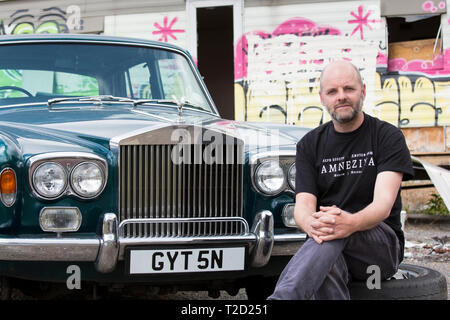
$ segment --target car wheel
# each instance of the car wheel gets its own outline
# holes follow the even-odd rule
[[[380,289],[375,289],[369,290],[365,282],[351,282],[349,285],[351,299],[360,300],[447,300],[448,295],[447,288],[447,284],[445,276],[435,270],[420,266],[405,264],[400,264],[399,271],[395,277],[381,282]]]
[[[9,279],[5,277],[1,277],[0,275],[0,300],[9,300],[11,295],[11,289],[9,281]]]

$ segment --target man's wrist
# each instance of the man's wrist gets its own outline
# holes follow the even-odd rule
[[[303,230],[305,229],[305,217],[306,219],[305,215],[299,215],[295,220],[298,227]]]
[[[351,223],[352,229],[353,232],[351,233],[357,232],[362,230],[362,216],[360,213],[356,213],[354,214],[350,214]]]

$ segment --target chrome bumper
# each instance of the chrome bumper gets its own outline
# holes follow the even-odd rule
[[[272,255],[293,255],[307,237],[301,232],[293,235],[274,235],[273,217],[271,211],[262,211],[256,215],[251,230],[247,226],[245,234],[232,236],[161,238],[126,238],[120,237],[121,233],[116,214],[110,213],[104,214],[102,229],[102,236],[87,238],[73,236],[43,237],[32,237],[0,238],[0,261],[75,261],[94,262],[96,267],[97,271],[104,273],[110,272],[114,270],[118,261],[124,259],[126,246],[155,245],[171,245],[182,244],[214,246],[221,244],[247,244],[250,256],[250,266],[255,267],[261,267],[267,264]]]

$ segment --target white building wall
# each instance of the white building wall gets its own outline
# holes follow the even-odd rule
[[[186,30],[187,20],[185,11],[166,11],[168,12],[148,13],[121,15],[105,16],[104,33],[106,35],[132,37],[167,42],[186,48],[187,44],[187,35]]]

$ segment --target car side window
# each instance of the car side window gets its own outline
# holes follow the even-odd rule
[[[150,72],[147,63],[142,63],[134,66],[130,68],[126,71],[125,75],[127,94],[127,98],[142,99],[152,99],[152,94],[149,81],[150,79]]]

